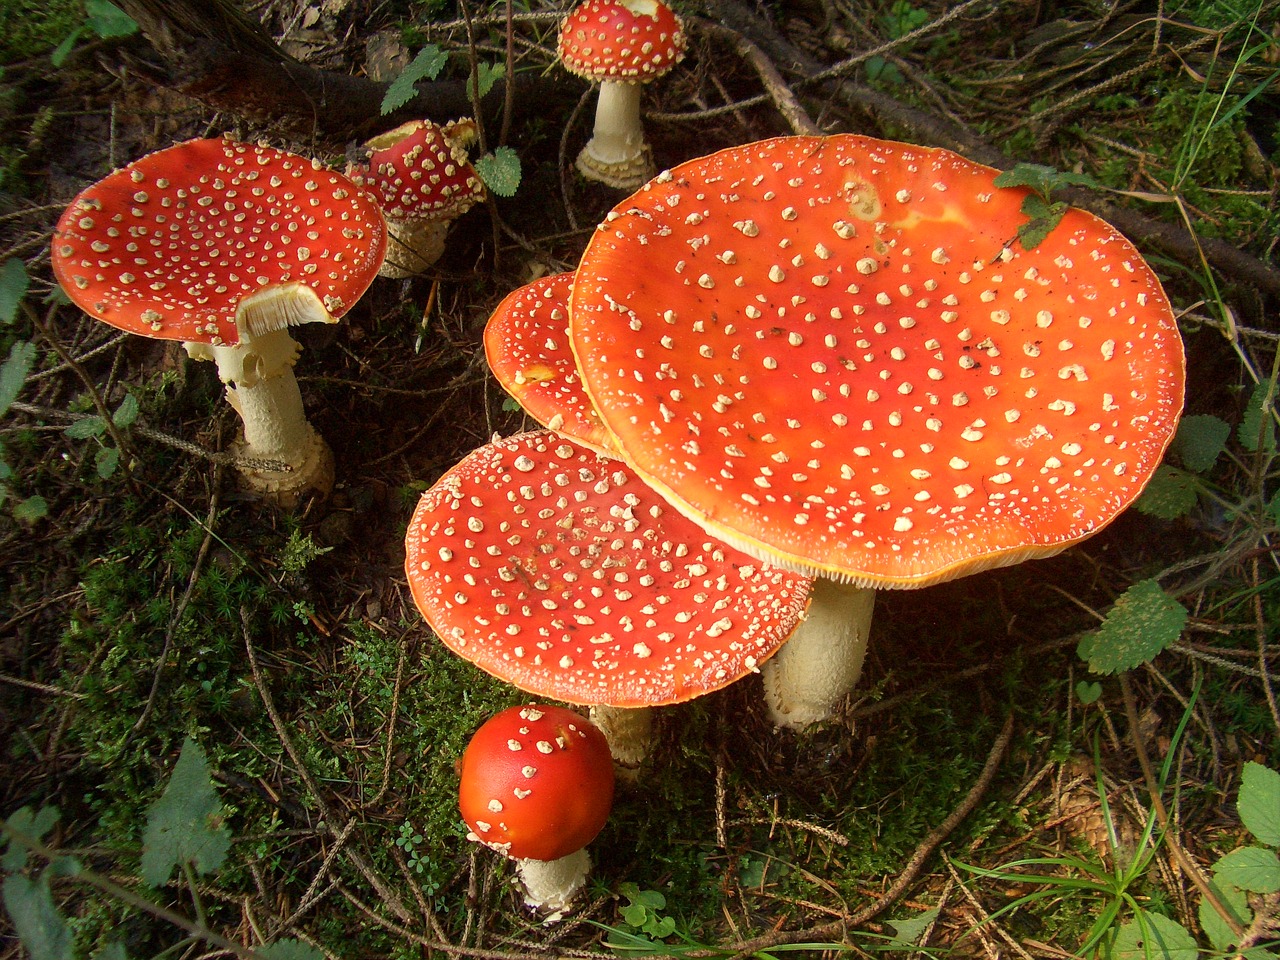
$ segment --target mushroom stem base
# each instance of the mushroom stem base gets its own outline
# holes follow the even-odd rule
[[[590,718],[606,737],[614,761],[616,773],[623,779],[634,780],[641,765],[647,758],[653,746],[652,707],[615,707],[604,705],[592,705],[590,709]]]
[[[841,701],[855,686],[860,676],[867,646],[875,596],[874,589],[843,584],[827,578],[817,578],[814,582],[806,618],[776,654],[761,667],[766,702],[774,722],[783,727],[800,729],[830,717]]]
[[[387,221],[388,239],[386,256],[378,272],[379,276],[390,279],[403,279],[421,274],[438,261],[445,249],[445,237],[450,225],[446,220],[420,220]]]
[[[558,859],[549,861],[527,859],[517,860],[518,871],[525,890],[525,904],[536,909],[553,913],[559,913],[565,910],[584,886],[590,871],[591,863],[589,855],[585,849],[581,849]]]
[[[641,85],[636,83],[606,82],[601,85],[592,137],[577,157],[576,166],[583,177],[620,189],[633,190],[641,186],[655,174],[650,146],[645,142],[640,115]]]

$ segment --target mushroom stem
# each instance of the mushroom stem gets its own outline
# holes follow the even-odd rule
[[[590,709],[590,718],[606,737],[617,774],[623,778],[635,779],[637,770],[648,756],[653,745],[652,708],[644,707],[633,708],[593,705]]]
[[[585,884],[590,871],[591,863],[588,852],[583,848],[558,859],[547,861],[531,859],[522,859],[517,861],[518,872],[525,889],[525,903],[529,906],[541,910],[557,913],[566,909]]]
[[[256,337],[247,335],[235,346],[216,346],[189,342],[184,345],[193,359],[214,361],[226,389],[227,398],[242,420],[242,437],[237,454],[243,459],[269,462],[283,466],[248,466],[240,470],[246,487],[263,493],[285,508],[293,506],[304,491],[316,490],[323,494],[332,488],[334,473],[332,453],[307,420],[293,366],[301,348],[283,328]]]
[[[592,138],[577,156],[577,167],[584,177],[621,189],[636,189],[654,174],[650,148],[645,141],[640,114],[642,84],[606,81],[601,84]]]
[[[439,260],[445,249],[445,238],[451,224],[450,220],[395,220],[387,219],[388,237],[387,254],[378,275],[390,279],[402,279],[419,275]]]
[[[860,676],[867,647],[875,595],[874,589],[847,584],[823,577],[814,580],[807,616],[775,655],[761,666],[765,695],[772,719],[780,726],[799,729],[829,717],[839,703],[855,686]]]

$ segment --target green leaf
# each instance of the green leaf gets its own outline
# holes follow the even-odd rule
[[[1198,916],[1201,927],[1212,945],[1219,951],[1225,951],[1236,943],[1238,939],[1232,928],[1207,898],[1202,898],[1198,908]],[[1249,907],[1245,893],[1237,887],[1210,880],[1209,885],[1219,902],[1230,911],[1237,923],[1245,928],[1252,922],[1253,914]]]
[[[478,91],[481,98],[487,95],[497,81],[505,76],[506,72],[505,63],[479,63],[478,68]]]
[[[1050,166],[1025,162],[1021,162],[994,177],[993,184],[998,187],[1025,187],[1047,198],[1053,190],[1068,186],[1097,186],[1097,181],[1087,174],[1060,171]]]
[[[13,516],[22,523],[32,524],[48,515],[48,503],[42,496],[34,495],[17,503],[13,508]]]
[[[54,68],[61,68],[79,40],[86,30],[88,25],[82,25],[77,28],[56,47],[49,57]]]
[[[95,455],[95,465],[98,476],[102,479],[109,479],[118,469],[120,454],[119,450],[113,447],[100,447]]]
[[[1076,689],[1077,697],[1082,704],[1091,704],[1097,701],[1100,697],[1102,693],[1102,685],[1095,681],[1082,681],[1077,682]]]
[[[150,885],[158,888],[167,882],[174,867],[182,863],[190,863],[199,874],[215,870],[223,863],[230,846],[230,831],[221,821],[222,803],[214,788],[204,751],[189,736],[185,741],[169,782],[159,800],[154,803],[149,811],[143,838],[144,847],[141,860],[141,876]]]
[[[1173,445],[1185,467],[1196,474],[1210,470],[1224,449],[1231,432],[1230,424],[1220,418],[1212,415],[1194,415],[1183,417],[1179,425]]]
[[[66,922],[54,904],[47,875],[35,881],[23,874],[12,874],[6,878],[3,888],[3,900],[14,927],[31,960],[73,960],[72,936]]]
[[[1094,672],[1109,674],[1135,667],[1150,661],[1159,653],[1178,639],[1188,617],[1186,609],[1166,593],[1155,580],[1146,580],[1133,585],[1120,596],[1099,630],[1083,638],[1078,645],[1078,655],[1088,662]]]
[[[1024,198],[1020,211],[1030,218],[1028,222],[1018,227],[1017,233],[1024,249],[1030,251],[1040,244],[1058,224],[1068,209],[1067,204],[1061,201],[1049,202],[1039,195],[1033,193]]]
[[[1198,497],[1198,482],[1195,475],[1166,464],[1160,464],[1133,506],[1143,514],[1170,521],[1186,516],[1196,505]]]
[[[64,429],[64,433],[73,439],[87,439],[101,436],[106,430],[105,420],[96,415],[88,415],[71,423]]]
[[[97,952],[93,954],[93,960],[128,960],[128,954],[123,944],[117,941],[113,941],[103,945]]]
[[[638,928],[642,927],[647,920],[649,913],[647,909],[642,905],[633,903],[620,909],[620,913],[624,922],[630,926]]]
[[[477,159],[474,165],[475,170],[490,191],[500,197],[511,197],[517,192],[522,178],[521,164],[518,153],[510,146],[500,146],[493,152]]]
[[[1274,454],[1276,447],[1275,424],[1273,415],[1274,405],[1273,385],[1267,380],[1255,385],[1246,406],[1242,420],[1237,429],[1237,437],[1242,446],[1250,452],[1261,451]]]
[[[1244,846],[1236,849],[1223,856],[1213,866],[1215,876],[1220,882],[1230,884],[1249,892],[1268,894],[1280,891],[1280,859],[1273,850],[1258,846]]]
[[[1280,846],[1280,773],[1256,762],[1247,762],[1244,766],[1239,790],[1237,808],[1242,823],[1259,843],[1275,848]]]
[[[124,398],[113,414],[112,419],[115,426],[122,428],[130,427],[136,420],[139,412],[139,405],[137,399],[131,394],[126,394]]]
[[[18,341],[12,345],[8,357],[0,368],[0,416],[6,412],[22,390],[28,373],[37,354],[37,348],[32,342]]]
[[[895,933],[893,940],[907,944],[915,945],[929,927],[937,918],[939,910],[935,908],[923,912],[906,920],[889,920],[890,925],[894,928]]]
[[[417,93],[415,86],[422,79],[434,80],[448,62],[448,55],[435,45],[428,45],[422,49],[389,86],[385,93],[380,109],[384,116],[403,106],[413,99]]]
[[[255,949],[256,953],[271,960],[323,960],[325,954],[315,947],[295,939],[284,939]]]
[[[18,306],[28,290],[30,281],[23,261],[15,257],[7,259],[0,266],[0,324],[9,325],[15,320]]]
[[[130,36],[138,32],[139,26],[135,20],[109,0],[85,0],[88,27],[101,39],[110,39]]]
[[[51,829],[61,816],[56,806],[44,806],[34,813],[29,806],[24,806],[12,814],[7,821],[7,826],[14,831],[30,839],[38,841]],[[16,872],[24,869],[30,852],[18,839],[11,839],[6,852],[0,860],[0,868],[7,872]]]
[[[1182,925],[1171,919],[1143,910],[1136,919],[1123,925],[1118,932],[1110,955],[1112,960],[1198,960],[1198,947],[1193,937]]]

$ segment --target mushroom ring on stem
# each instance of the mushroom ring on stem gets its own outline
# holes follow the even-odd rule
[[[214,360],[243,426],[242,459],[280,465],[242,470],[247,484],[287,505],[308,488],[327,492],[333,477],[332,455],[306,420],[293,368],[300,348],[287,332],[290,326],[311,322],[335,322],[358,300],[376,275],[385,253],[386,230],[377,205],[349,180],[312,160],[269,147],[220,139],[191,140],[140,158],[84,190],[73,200],[57,224],[52,244],[52,270],[71,300],[96,319],[140,336],[183,341],[193,358]]]
[[[473,838],[517,862],[528,906],[557,913],[566,909],[586,882],[591,864],[585,848],[601,831],[611,810],[614,787],[614,767],[604,735],[580,714],[559,706],[529,705],[506,709],[485,722],[473,735],[460,762],[459,808]]]
[[[673,704],[716,690],[757,669],[787,639],[805,610],[810,578],[765,564],[717,541],[675,511],[619,461],[602,456],[552,432],[537,431],[491,442],[467,456],[424,494],[410,522],[406,538],[406,574],[415,603],[439,638],[457,654],[521,690],[570,703],[632,709]],[[615,755],[634,756],[638,745],[613,743]]]
[[[1017,239],[1025,190],[995,187],[996,172],[949,152],[851,135],[781,138],[736,147],[673,167],[616,207],[592,236],[575,275],[569,313],[570,340],[584,388],[623,459],[670,503],[713,535],[755,556],[818,575],[810,619],[823,619],[828,599],[849,604],[844,637],[787,646],[765,671],[776,719],[800,726],[827,713],[842,694],[807,702],[806,683],[843,657],[861,661],[872,606],[862,590],[917,587],[1058,552],[1101,530],[1141,493],[1174,433],[1183,402],[1184,351],[1170,304],[1153,272],[1132,244],[1102,220],[1072,208],[1033,250]]]

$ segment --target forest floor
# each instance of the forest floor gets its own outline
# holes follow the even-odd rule
[[[1275,675],[1280,658],[1280,477],[1276,456],[1280,209],[1280,5],[1274,0],[1092,2],[810,0],[782,5],[723,0],[679,3],[692,36],[684,62],[645,95],[645,122],[660,169],[735,144],[798,132],[853,132],[952,149],[991,166],[1042,165],[1057,196],[1112,219],[1159,273],[1177,313],[1188,357],[1186,421],[1148,498],[1096,536],[1056,556],[919,590],[882,592],[861,685],[835,719],[797,735],[771,725],[755,677],[659,714],[657,747],[596,842],[589,896],[568,918],[547,926],[523,907],[507,861],[467,840],[457,813],[455,763],[476,725],[524,696],[458,659],[433,637],[406,592],[404,528],[421,492],[477,445],[531,427],[488,374],[480,333],[495,304],[520,284],[574,267],[595,226],[623,196],[579,178],[571,160],[590,130],[590,91],[554,63],[559,3],[486,4],[276,0],[253,4],[250,27],[197,37],[182,4],[121,3],[144,29],[131,30],[101,5],[2,0],[0,23],[0,355],[12,358],[0,383],[0,814],[43,845],[29,856],[15,839],[0,865],[12,924],[0,917],[0,957],[244,955],[269,943],[294,957],[770,956],[902,951],[934,955],[1016,957],[1276,955],[1280,909],[1280,727]],[[334,492],[286,513],[240,490],[226,456],[238,426],[210,364],[191,362],[176,344],[124,335],[91,320],[57,294],[48,257],[52,225],[77,191],[133,158],[197,135],[262,139],[337,167],[359,142],[418,111],[436,120],[470,64],[507,64],[524,82],[486,99],[484,149],[514,148],[523,172],[512,197],[492,196],[453,225],[444,257],[422,277],[377,281],[340,325],[300,329],[299,379],[310,419],[337,455]],[[215,871],[181,870],[157,888],[138,877],[144,836],[187,737],[206,757],[219,835],[231,840]],[[352,78],[323,109],[289,87],[242,89],[202,59],[212,44],[270,62],[282,52],[326,78]],[[450,54],[441,76],[399,112],[377,112],[386,84],[428,43]],[[1096,673],[1077,648],[1105,622],[1144,651],[1130,670]]]

